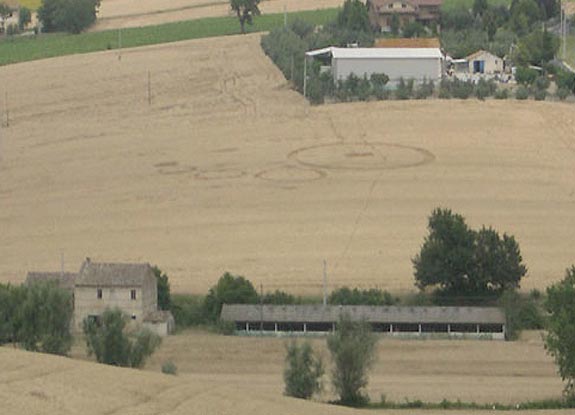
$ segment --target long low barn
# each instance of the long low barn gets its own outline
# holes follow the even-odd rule
[[[419,82],[426,80],[437,81],[441,78],[443,71],[443,56],[439,48],[351,48],[330,47],[306,52],[306,56],[329,61],[334,80],[344,80],[352,73],[359,77],[370,76],[375,73],[384,73],[389,77],[391,85],[396,84],[400,78],[413,79]]]
[[[500,309],[492,307],[432,307],[378,306],[298,305],[282,305],[224,304],[221,315],[222,320],[235,323],[236,330],[240,332],[260,331],[280,333],[317,333],[333,331],[341,316],[346,315],[354,321],[367,321],[376,332],[393,335],[441,335],[457,337],[478,337],[505,340],[505,315]]]

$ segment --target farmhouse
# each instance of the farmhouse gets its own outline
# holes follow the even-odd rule
[[[394,19],[396,19],[398,26],[402,28],[411,23],[418,22],[428,26],[436,25],[439,23],[442,0],[367,0],[367,5],[370,22],[373,27],[381,31],[391,31]]]
[[[484,50],[480,50],[464,58],[467,62],[468,68],[468,72],[472,74],[498,74],[503,73],[504,69],[504,63],[503,59]]]
[[[349,48],[330,47],[306,52],[307,57],[316,58],[327,64],[322,70],[331,70],[334,80],[344,80],[351,74],[361,77],[368,76],[375,73],[384,73],[389,77],[391,86],[396,85],[400,78],[413,79],[418,82],[425,80],[437,81],[441,78],[443,71],[443,56],[439,48]]]
[[[78,331],[82,331],[82,323],[85,318],[98,319],[107,308],[119,308],[125,313],[136,323],[140,323],[160,335],[164,336],[170,334],[175,326],[173,317],[169,311],[158,310],[157,303],[157,282],[152,267],[146,263],[131,264],[119,263],[95,263],[88,258],[83,262],[79,273],[49,272],[28,272],[25,282],[29,284],[36,281],[45,280],[57,281],[59,285],[72,293],[74,304],[73,328]]]
[[[395,336],[425,336],[440,335],[454,337],[488,338],[501,340],[505,339],[505,316],[501,309],[480,307],[414,307],[382,306],[292,305],[255,305],[236,304],[223,306],[221,320],[235,323],[237,331],[247,333],[251,331],[262,331],[276,333],[317,333],[333,331],[341,316],[346,315],[354,321],[365,321],[370,324],[375,332]]]

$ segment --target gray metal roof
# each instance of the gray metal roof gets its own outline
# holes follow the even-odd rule
[[[226,321],[247,322],[256,322],[261,320],[263,314],[263,321],[270,322],[337,322],[342,314],[347,314],[353,320],[363,320],[373,323],[462,323],[505,324],[505,316],[502,310],[494,307],[438,307],[380,306],[296,305],[255,305],[237,304],[229,305],[225,304],[222,309],[221,318]]]
[[[26,284],[33,283],[39,281],[56,281],[60,287],[70,291],[74,290],[75,283],[78,273],[63,272],[28,272],[26,279]]]
[[[439,48],[350,48],[328,47],[321,49],[306,52],[306,56],[314,56],[326,54],[330,54],[333,58],[337,59],[341,58],[346,59],[403,59],[407,58],[412,59],[427,59],[432,58],[440,60],[443,56]]]
[[[118,286],[131,287],[142,286],[148,277],[155,278],[151,266],[147,263],[96,263],[86,259],[82,265],[76,281],[76,286],[95,286],[99,287]]]

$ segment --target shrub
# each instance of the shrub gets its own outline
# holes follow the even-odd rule
[[[488,97],[493,95],[496,90],[496,86],[493,80],[488,81],[482,78],[478,82],[475,86],[475,95],[478,99],[483,100]]]
[[[556,94],[557,98],[558,98],[562,101],[566,99],[571,93],[568,88],[561,87],[557,89]]]
[[[537,101],[544,101],[546,98],[547,93],[546,90],[539,89],[535,89],[535,90],[533,93],[534,99]]]
[[[9,36],[13,36],[19,34],[20,32],[19,26],[16,24],[9,24],[6,29],[6,34]]]
[[[217,333],[227,336],[232,336],[235,332],[236,327],[234,322],[230,321],[218,320],[215,326],[215,329]]]
[[[152,269],[157,281],[157,304],[159,309],[164,310],[169,310],[171,306],[170,284],[169,283],[168,276],[163,272],[157,266],[153,266]]]
[[[309,399],[316,393],[321,391],[322,387],[321,379],[324,373],[323,363],[320,357],[315,354],[312,347],[309,342],[305,342],[299,346],[294,340],[286,346],[287,352],[285,362],[284,378],[285,386],[285,394],[296,398]]]
[[[522,85],[521,85],[516,89],[515,94],[515,98],[518,100],[525,100],[529,98],[529,89],[526,87]]]
[[[503,100],[508,99],[509,94],[507,89],[505,88],[500,88],[499,90],[498,88],[494,95],[494,98],[499,100]]]
[[[473,93],[474,89],[473,83],[470,81],[462,81],[455,78],[452,82],[451,91],[451,95],[455,98],[462,99],[466,99],[470,97]]]
[[[171,309],[177,328],[181,328],[203,324],[206,322],[203,299],[201,297],[197,296],[181,294],[174,294],[171,298]]]
[[[177,366],[170,360],[163,362],[161,369],[162,373],[166,374],[175,375],[177,374]]]
[[[507,290],[501,296],[499,300],[499,306],[505,311],[506,319],[506,336],[508,340],[516,340],[522,330],[531,329],[542,329],[544,324],[544,320],[538,300],[531,297],[524,297],[514,290]]]
[[[542,75],[537,77],[533,83],[533,86],[538,90],[546,90],[550,87],[550,83],[549,79],[545,76]]]
[[[434,89],[434,85],[433,81],[429,81],[425,80],[423,82],[418,85],[415,91],[414,95],[415,99],[426,99],[431,96],[433,95]]]
[[[559,89],[563,88],[575,93],[575,73],[563,70],[558,70],[555,79],[556,84]]]
[[[342,316],[337,325],[336,331],[328,337],[327,343],[334,365],[332,380],[335,392],[339,395],[339,403],[350,406],[365,406],[369,401],[369,397],[362,392],[368,381],[367,372],[374,363],[377,339],[366,322],[353,322],[346,316]]]
[[[123,314],[121,310],[117,309],[112,310],[108,309],[101,316],[99,320],[86,318],[83,322],[83,331],[86,337],[88,355],[94,354],[98,362],[111,365],[137,368],[143,366],[147,357],[151,355],[161,342],[161,338],[157,335],[146,329],[141,329],[134,333],[127,333],[126,328],[127,316]]]
[[[523,67],[521,66],[516,68],[515,79],[519,84],[525,85],[529,85],[533,84],[539,75],[539,73],[537,70],[527,67]]]
[[[31,22],[31,12],[28,8],[24,7],[20,7],[19,14],[19,19],[18,24],[19,28],[21,31],[25,29],[27,25]]]
[[[396,86],[395,93],[395,98],[399,100],[407,100],[411,98],[413,93],[414,80],[412,79],[405,81],[402,76]]]

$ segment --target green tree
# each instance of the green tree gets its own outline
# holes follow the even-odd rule
[[[246,23],[253,25],[253,16],[259,16],[261,13],[259,9],[259,4],[260,0],[230,0],[230,4],[232,11],[236,13],[241,27],[241,32],[242,34],[246,33],[245,28]]]
[[[18,331],[17,335],[18,341],[25,349],[33,351],[40,351],[48,353],[64,355],[69,351],[72,343],[72,337],[70,333],[70,327],[73,311],[72,298],[68,291],[59,287],[55,281],[39,281],[23,287],[18,312]]]
[[[328,299],[328,304],[341,305],[392,305],[396,303],[397,299],[393,298],[389,292],[373,288],[371,289],[361,290],[357,288],[351,289],[347,287],[341,287],[341,288],[334,290],[330,295]]]
[[[204,308],[207,318],[211,321],[215,321],[219,318],[223,304],[250,304],[257,303],[258,299],[258,294],[250,281],[241,276],[235,276],[227,272],[219,280],[216,285],[210,289],[204,301]]]
[[[372,332],[368,324],[364,322],[352,322],[348,316],[343,316],[338,323],[335,332],[328,337],[327,343],[334,365],[332,376],[332,381],[334,389],[339,396],[339,403],[350,406],[364,406],[369,400],[368,396],[364,394],[363,390],[368,384],[368,372],[375,361],[377,338]]]
[[[371,26],[369,20],[368,11],[366,6],[361,0],[346,0],[341,10],[338,14],[336,21],[339,28],[342,29],[346,29],[351,31],[364,32],[371,32]]]
[[[151,355],[161,342],[161,338],[157,335],[145,329],[141,329],[130,335],[126,329],[126,325],[128,318],[120,309],[107,309],[100,317],[100,319],[85,319],[83,322],[83,331],[86,337],[87,349],[89,355],[95,355],[97,362],[116,366],[131,367],[142,367],[147,357]]]
[[[519,65],[536,65],[543,66],[548,62],[553,59],[559,49],[560,43],[559,38],[546,30],[537,29],[527,35],[520,38],[516,49],[513,56],[514,61]]]
[[[523,36],[529,32],[535,23],[541,21],[541,10],[536,0],[516,0],[512,2],[510,10],[510,19],[509,23],[512,30],[519,35]]]
[[[152,268],[157,281],[157,300],[158,308],[162,310],[169,310],[171,306],[171,302],[170,287],[169,280],[167,274],[163,273],[157,266],[155,266]]]
[[[322,388],[321,379],[324,373],[323,363],[320,357],[315,354],[310,343],[306,342],[300,345],[293,340],[286,346],[287,352],[284,371],[285,393],[288,396],[305,399],[309,399],[316,393],[320,392]]]
[[[554,359],[558,367],[558,371],[563,381],[566,382],[564,390],[565,395],[571,400],[575,399],[575,287],[575,266],[572,265],[566,272],[564,279],[547,288],[547,298],[545,302],[545,308],[549,315],[547,323],[547,333],[545,337],[545,346],[547,351]]]
[[[296,304],[296,298],[290,294],[280,290],[277,290],[271,293],[267,293],[263,296],[262,301],[263,304],[273,304],[277,305]]]
[[[429,233],[426,237],[420,252],[413,260],[416,284],[422,290],[429,286],[439,286],[442,291],[458,293],[469,293],[473,286],[469,279],[472,274],[474,261],[474,233],[467,225],[464,218],[448,209],[436,208],[429,218],[428,227]]]
[[[76,34],[81,32],[95,22],[99,6],[100,6],[100,0],[42,0],[42,4],[38,11],[38,18],[42,23],[44,32],[50,32],[63,31]]]
[[[18,24],[20,30],[24,30],[26,27],[31,21],[31,12],[28,8],[24,7],[21,7],[19,11],[19,20]]]
[[[474,16],[483,16],[486,11],[487,11],[489,6],[487,0],[474,0],[472,10]]]
[[[16,286],[0,284],[0,345],[3,344],[17,341],[18,321],[18,308],[21,301],[21,295],[22,289]]]
[[[428,225],[429,233],[426,237],[419,253],[413,259],[416,284],[422,290],[428,287],[438,287],[440,293],[451,295],[476,296],[499,294],[504,290],[517,288],[527,269],[523,264],[518,244],[513,237],[506,234],[502,237],[493,229],[483,227],[480,231],[476,232],[469,228],[461,215],[455,214],[448,209],[437,209],[432,212]]]
[[[400,21],[399,16],[397,13],[393,13],[391,17],[390,26],[391,33],[395,36],[399,35],[400,25]]]

